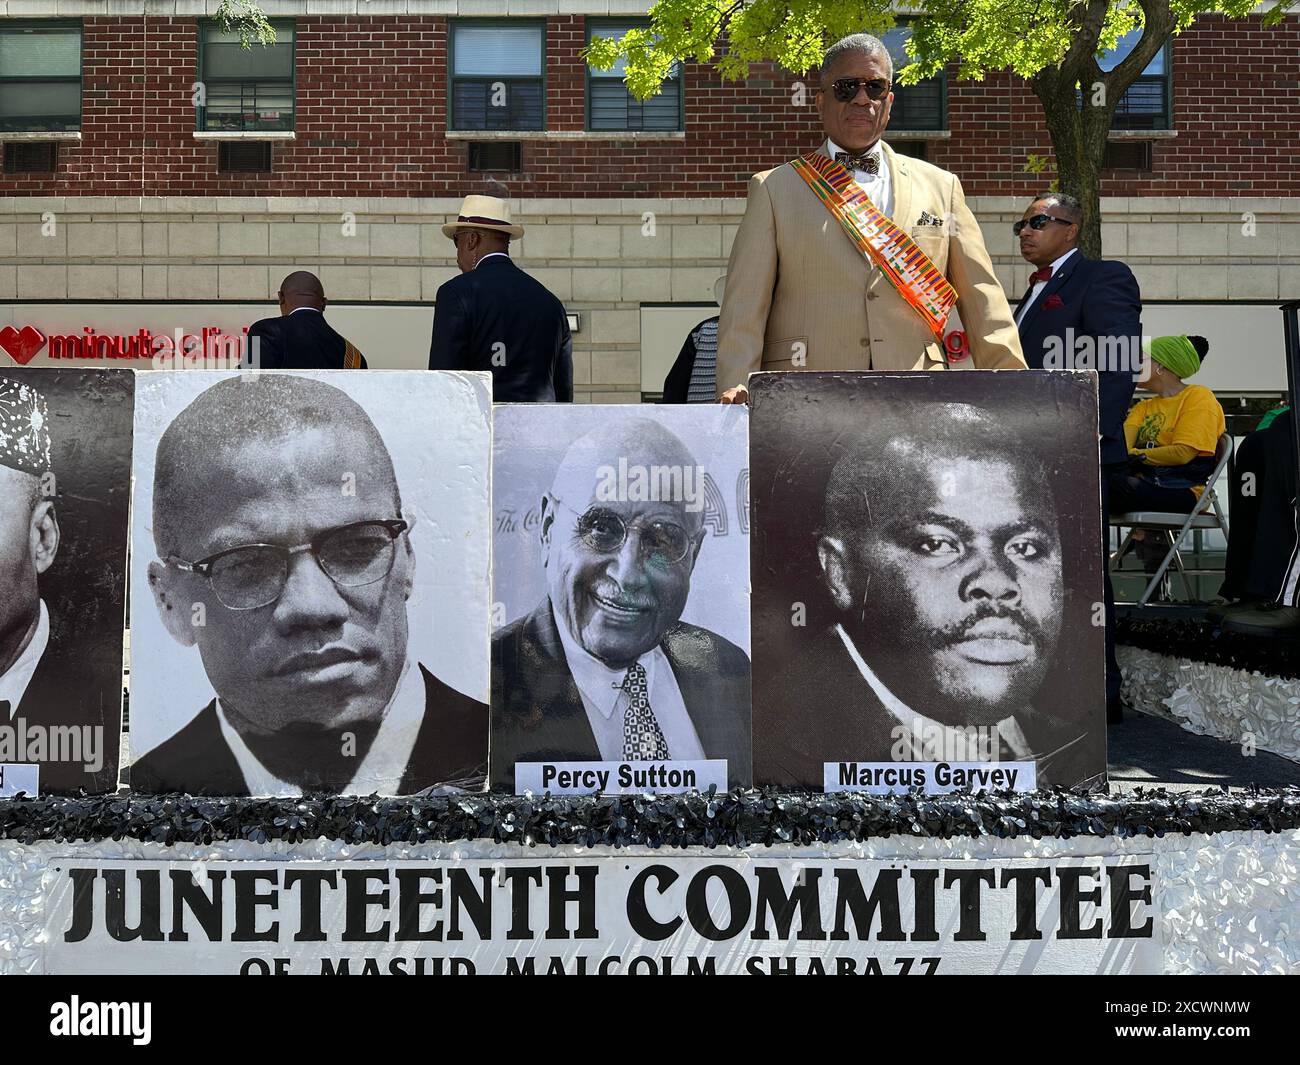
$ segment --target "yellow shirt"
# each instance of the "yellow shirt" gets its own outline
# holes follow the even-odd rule
[[[1172,396],[1157,396],[1138,403],[1129,413],[1125,422],[1125,434],[1130,454],[1141,454],[1153,466],[1181,466],[1199,456],[1214,455],[1219,437],[1225,432],[1226,424],[1222,407],[1210,389],[1199,385],[1189,385]],[[1192,489],[1199,495],[1200,487]]]

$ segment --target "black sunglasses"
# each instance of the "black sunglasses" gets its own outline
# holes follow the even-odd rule
[[[856,99],[860,88],[865,88],[869,99],[873,101],[880,101],[890,90],[890,82],[881,79],[840,78],[833,82],[831,88],[836,99],[841,102],[850,102]]]
[[[1012,227],[1014,236],[1019,236],[1023,229],[1028,226],[1037,231],[1044,229],[1048,223],[1053,221],[1065,225],[1074,225],[1072,221],[1045,214],[1040,214],[1015,222]]]

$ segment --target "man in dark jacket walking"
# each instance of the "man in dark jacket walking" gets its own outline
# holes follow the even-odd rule
[[[368,366],[361,352],[325,321],[324,312],[327,302],[320,279],[308,271],[297,271],[284,278],[277,294],[282,316],[258,320],[249,330],[244,365],[256,369],[279,370],[302,369],[364,369]]]
[[[550,291],[515,265],[508,255],[509,240],[523,236],[523,227],[511,223],[509,203],[494,197],[467,195],[457,220],[442,227],[456,247],[456,262],[463,274],[442,285],[437,292],[429,365],[430,370],[483,370],[493,373],[493,402],[571,402],[573,397],[572,342],[564,306]]]

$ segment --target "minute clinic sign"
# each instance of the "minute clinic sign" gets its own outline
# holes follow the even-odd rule
[[[20,326],[6,325],[0,329],[0,349],[17,365],[27,365],[43,353],[52,361],[83,361],[126,360],[136,363],[145,362],[162,367],[173,367],[180,361],[187,365],[199,365],[209,368],[239,367],[248,345],[247,325],[236,332],[228,332],[219,326],[203,326],[196,334],[177,327],[169,333],[142,328],[130,333],[103,332],[92,326],[83,326],[79,332],[64,331],[48,333],[28,322]]]

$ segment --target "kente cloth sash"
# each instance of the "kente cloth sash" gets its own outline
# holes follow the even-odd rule
[[[957,294],[943,274],[907,234],[875,207],[845,166],[825,155],[811,153],[791,161],[791,165],[827,209],[840,223],[863,255],[880,270],[892,286],[921,317],[942,344],[948,313],[957,301]]]

